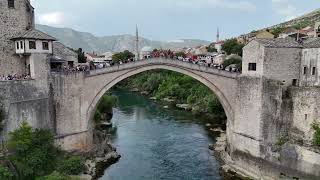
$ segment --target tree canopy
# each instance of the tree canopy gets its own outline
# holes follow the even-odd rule
[[[237,39],[233,38],[234,39],[230,39],[225,42],[222,46],[222,50],[226,52],[226,53],[230,55],[231,54],[236,54],[240,56],[242,56],[242,50],[244,46],[243,44],[238,43]]]
[[[212,53],[217,52],[217,49],[211,46],[209,46],[206,48],[208,52]]]
[[[174,54],[176,55],[174,56],[186,58],[186,54],[183,52],[178,52]]]
[[[135,57],[135,55],[131,52],[127,50],[125,50],[125,51],[117,53],[115,53],[112,57],[112,59],[114,62],[125,61],[127,60]]]
[[[239,59],[235,58],[232,58],[225,60],[222,65],[224,66],[222,67],[226,67],[230,65],[235,64],[237,68],[241,68],[242,64],[242,61]]]
[[[83,52],[82,48],[78,48],[80,49],[76,50],[76,52],[78,56],[78,63],[86,63],[87,59],[84,52]]]

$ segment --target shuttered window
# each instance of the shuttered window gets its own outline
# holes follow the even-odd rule
[[[8,0],[8,7],[11,8],[15,8],[15,4],[14,0]]]

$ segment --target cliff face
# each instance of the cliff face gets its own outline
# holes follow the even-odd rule
[[[56,38],[64,44],[74,49],[83,48],[84,51],[89,52],[96,51],[94,52],[103,53],[109,51],[117,52],[127,50],[134,51],[135,43],[135,36],[131,35],[120,35],[110,36],[98,37],[90,33],[82,32],[77,31],[69,28],[57,28],[38,24],[36,28]],[[139,47],[141,48],[145,46],[149,46],[153,48],[171,48],[169,49],[188,47],[193,47],[203,45],[207,45],[211,42],[201,40],[191,39],[185,39],[171,42],[155,41],[150,40],[142,37],[140,37]]]

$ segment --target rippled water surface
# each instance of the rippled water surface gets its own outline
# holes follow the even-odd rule
[[[112,94],[119,96],[119,105],[114,111],[113,123],[116,130],[112,138],[112,142],[122,156],[118,163],[114,164],[105,171],[105,175],[100,179],[105,180],[194,180],[221,179],[218,172],[219,165],[208,148],[208,144],[214,143],[214,140],[205,128],[204,123],[200,118],[191,114],[191,113],[169,109],[165,109],[145,97],[126,91],[116,91]]]

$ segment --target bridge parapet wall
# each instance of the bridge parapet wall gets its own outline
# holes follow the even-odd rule
[[[102,69],[95,70],[91,71],[90,72],[87,76],[93,76],[101,74],[110,73],[122,70],[130,69],[138,67],[141,67],[153,65],[164,65],[168,64],[171,66],[175,66],[181,68],[198,71],[200,72],[204,72],[221,76],[231,78],[236,78],[238,77],[240,73],[236,73],[234,72],[232,73],[224,70],[220,70],[215,68],[212,68],[205,66],[195,64],[181,61],[172,59],[160,58],[150,58],[152,59],[148,59],[135,62],[118,65]]]

